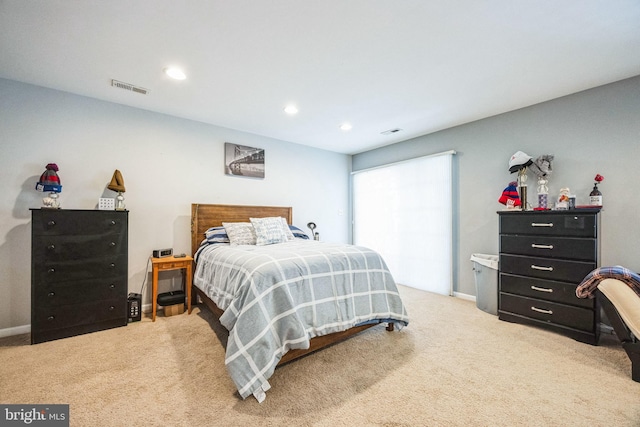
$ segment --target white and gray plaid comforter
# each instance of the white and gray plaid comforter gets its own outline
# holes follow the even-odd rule
[[[224,312],[219,321],[229,330],[225,364],[243,400],[252,393],[260,403],[270,387],[268,381],[281,357],[290,349],[307,349],[311,338],[348,329],[359,324],[379,320],[393,322],[399,329],[408,324],[408,317],[394,281],[381,256],[372,250],[357,246],[296,239],[289,242],[266,246],[233,246],[217,244],[200,249],[193,284],[204,291]]]

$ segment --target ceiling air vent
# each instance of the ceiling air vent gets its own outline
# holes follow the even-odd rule
[[[398,128],[394,128],[396,129],[392,129],[385,131],[381,132],[382,135],[388,135],[396,133],[402,131],[402,129]]]
[[[126,90],[138,93],[145,95],[149,92],[147,89],[127,83],[112,79],[112,86],[115,87]]]

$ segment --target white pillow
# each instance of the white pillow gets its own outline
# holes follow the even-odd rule
[[[281,217],[268,217],[264,218],[249,218],[255,230],[256,238],[256,245],[261,246],[286,242],[289,240],[284,228],[286,225],[286,221]]]
[[[286,221],[285,218],[281,217],[280,217],[282,224],[283,229],[288,240],[290,241],[295,239],[295,237],[289,226]]]
[[[228,236],[231,245],[256,245],[256,234],[253,225],[250,223],[224,223],[222,224],[225,229]]]

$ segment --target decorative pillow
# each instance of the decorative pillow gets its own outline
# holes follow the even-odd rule
[[[223,223],[224,228],[229,238],[231,245],[256,245],[256,236],[254,228],[251,223]]]
[[[231,243],[224,227],[220,227],[212,227],[208,229],[205,233],[205,241],[208,243]]]
[[[268,217],[264,218],[249,218],[255,230],[256,236],[256,245],[267,245],[288,242],[288,237],[284,229],[285,223],[283,217]]]
[[[293,225],[288,225],[288,227],[294,238],[298,238],[305,239],[309,240],[309,236],[300,229],[297,227]]]
[[[282,225],[283,232],[284,232],[286,236],[288,241],[294,240],[296,238],[295,237],[292,232],[287,223],[285,218],[281,217],[280,217]]]

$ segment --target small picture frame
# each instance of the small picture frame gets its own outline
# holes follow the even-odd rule
[[[98,209],[99,210],[115,210],[115,199],[111,198],[99,198]]]

